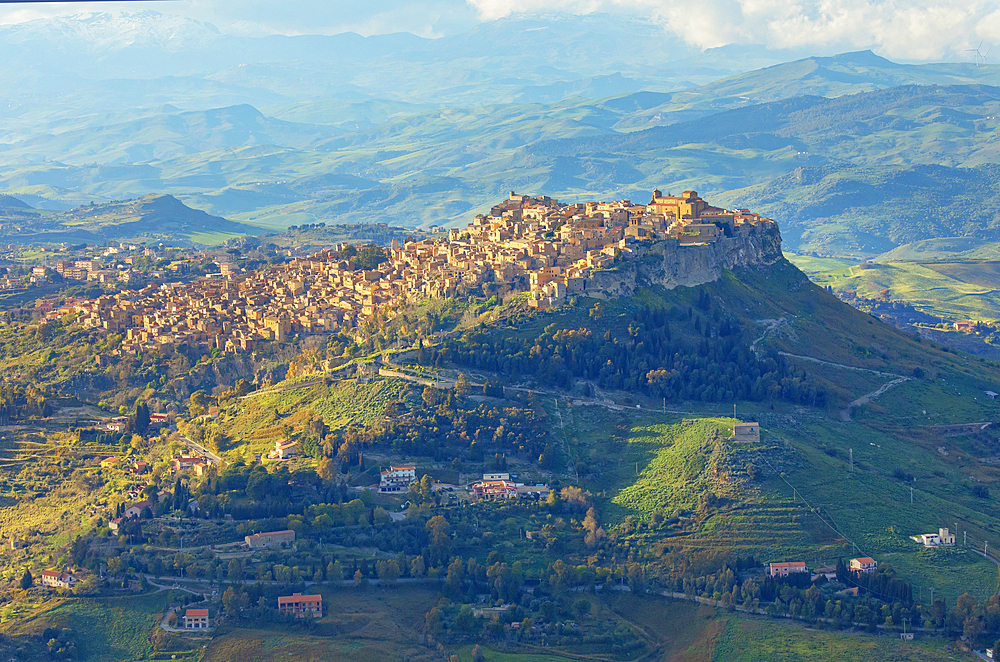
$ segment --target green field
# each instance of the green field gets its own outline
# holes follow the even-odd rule
[[[28,618],[5,624],[6,633],[11,636],[39,634],[45,627],[68,628],[72,630],[81,658],[90,662],[117,662],[121,660],[147,659],[154,650],[149,636],[157,627],[171,597],[171,591],[136,596],[56,600],[54,605],[38,610]]]
[[[438,600],[436,587],[401,584],[387,588],[372,587],[359,591],[354,589],[332,590],[326,587],[320,589],[328,615],[318,621],[312,631],[291,630],[277,626],[271,629],[252,629],[234,628],[221,633],[211,641],[203,662],[232,662],[292,660],[306,662],[335,659],[347,662],[375,662],[392,659],[408,659],[418,662],[437,660],[434,648],[417,644],[425,616]]]
[[[784,257],[802,271],[810,276],[814,274],[849,268],[855,262],[847,261],[841,259],[817,257],[806,255],[801,255],[787,251],[783,251]]]
[[[950,320],[1000,320],[1000,262],[957,262],[927,263],[899,262],[884,263],[874,262],[865,267],[853,266],[826,271],[810,273],[811,280],[822,286],[831,286],[837,292],[855,292],[859,297],[904,300],[923,312]]]

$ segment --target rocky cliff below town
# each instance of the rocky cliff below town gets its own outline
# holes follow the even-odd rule
[[[717,280],[725,270],[770,266],[782,258],[780,232],[776,223],[758,223],[734,237],[725,237],[708,244],[682,246],[675,240],[659,241],[651,244],[639,243],[625,260],[611,269],[595,271],[586,286],[587,296],[606,299],[631,297],[637,287],[661,286],[670,289],[679,286],[693,286]]]

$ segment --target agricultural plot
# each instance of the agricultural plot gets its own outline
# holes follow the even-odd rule
[[[5,627],[7,635],[35,635],[48,627],[69,628],[73,631],[81,659],[91,662],[113,662],[146,658],[154,651],[149,637],[156,627],[170,600],[171,592],[166,591],[130,597],[114,598],[66,599],[57,601],[24,620],[13,621]]]
[[[386,588],[371,587],[365,591],[319,588],[327,615],[318,620],[311,631],[297,631],[286,628],[264,629],[235,629],[212,640],[203,662],[244,662],[248,660],[343,660],[347,662],[375,662],[392,659],[407,659],[420,662],[440,659],[435,649],[417,645],[425,616],[438,599],[437,588],[401,584]]]
[[[963,463],[902,435],[885,434],[855,422],[799,422],[795,425],[777,422],[769,426],[768,433],[786,442],[797,460],[785,467],[785,478],[769,475],[768,484],[788,503],[798,503],[823,517],[845,539],[848,555],[868,555],[897,567],[902,577],[927,591],[934,586],[936,596],[952,601],[967,590],[981,600],[998,589],[997,565],[973,554],[951,557],[942,549],[939,554],[929,554],[909,537],[943,527],[967,531],[971,539],[1000,544],[994,532],[1000,523],[994,516],[993,497],[982,499],[972,495]],[[816,560],[835,561],[830,556]],[[913,486],[913,504],[909,502]]]
[[[857,266],[836,268],[827,271],[810,273],[810,279],[822,286],[831,285],[835,291],[851,291],[864,298],[888,297],[897,300],[904,300],[923,312],[950,320],[967,319],[1000,319],[1000,262],[964,263],[941,263],[925,264],[910,262],[870,263],[864,269]]]
[[[234,441],[263,442],[263,446],[282,436],[282,426],[288,418],[303,410],[309,410],[321,417],[328,426],[334,429],[345,427],[351,424],[369,424],[383,416],[386,404],[408,388],[407,384],[393,379],[376,379],[366,385],[352,380],[341,380],[328,386],[322,381],[296,388],[279,391],[241,400],[237,409],[226,417],[222,424]]]
[[[720,618],[722,625],[721,632],[702,649],[711,654],[701,659],[723,662],[774,662],[843,660],[860,662],[874,660],[889,662],[917,661],[974,660],[975,656],[956,651],[949,640],[933,638],[920,639],[910,642],[902,642],[895,636],[847,635],[843,633],[810,628],[794,622],[770,620],[763,617],[730,616]]]

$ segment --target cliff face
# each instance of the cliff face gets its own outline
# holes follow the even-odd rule
[[[679,242],[672,240],[660,241],[650,245],[641,245],[615,269],[595,272],[587,286],[587,296],[605,299],[631,297],[636,288],[659,285],[669,289],[679,286],[694,286],[719,279],[723,270],[772,265],[782,257],[780,233],[776,223],[760,223],[752,226],[750,230],[733,237],[726,237],[710,244],[694,246],[680,246]]]

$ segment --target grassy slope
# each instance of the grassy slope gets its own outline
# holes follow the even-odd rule
[[[366,591],[320,589],[328,615],[317,622],[315,630],[310,633],[289,630],[276,626],[272,629],[233,629],[212,640],[203,662],[243,662],[247,660],[287,660],[306,661],[335,659],[347,662],[374,662],[390,659],[409,659],[415,662],[436,659],[433,648],[423,648],[416,643],[423,628],[424,616],[437,602],[437,588],[418,585],[398,585],[387,589],[372,587]]]
[[[931,263],[893,262],[889,263],[872,263],[865,269],[855,266],[846,266],[812,274],[813,281],[822,286],[832,286],[835,291],[852,291],[865,298],[876,298],[883,296],[907,301],[920,311],[947,319],[970,319],[991,320],[1000,319],[1000,262],[952,263]]]
[[[581,460],[591,468],[581,476],[581,485],[598,495],[606,516],[615,521],[628,514],[644,517],[656,509],[666,514],[691,509],[703,489],[713,489],[724,501],[708,518],[691,514],[669,533],[671,543],[703,549],[734,550],[770,560],[792,558],[820,561],[862,552],[896,565],[908,579],[951,599],[967,589],[983,597],[997,589],[997,567],[977,556],[944,550],[923,551],[908,536],[946,526],[969,532],[970,537],[1000,545],[1000,521],[994,517],[994,496],[984,500],[971,495],[972,484],[998,485],[999,474],[989,465],[969,458],[972,452],[985,457],[988,442],[976,447],[968,437],[944,437],[933,425],[997,419],[1000,409],[995,402],[975,395],[1000,380],[996,366],[922,343],[844,304],[809,282],[787,264],[764,272],[732,274],[708,286],[715,301],[739,305],[750,318],[792,318],[764,341],[785,351],[863,368],[908,375],[921,366],[930,377],[911,380],[885,393],[873,403],[853,410],[853,421],[842,421],[838,409],[846,400],[874,390],[891,378],[803,362],[802,367],[844,395],[829,412],[777,403],[739,403],[740,417],[761,419],[764,430],[761,449],[704,449],[712,428],[726,436],[732,419],[720,419],[730,404],[670,403],[668,409],[687,413],[660,412],[660,403],[632,396],[644,409],[611,413],[596,407],[564,407],[565,437],[571,461]],[[748,456],[763,470],[763,480],[753,485],[737,474]],[[892,476],[896,467],[917,477],[913,507],[909,506],[909,486]],[[694,299],[694,292],[681,288],[659,295],[660,300]],[[722,457],[730,460],[729,478],[708,468]],[[628,430],[626,445],[611,439],[615,426]],[[571,314],[554,319],[572,328],[580,321]],[[680,418],[711,417],[692,426],[682,425]],[[854,450],[855,474],[848,474],[850,449]],[[947,457],[936,450],[943,443],[953,450]]]
[[[660,598],[623,595],[610,600],[605,608],[631,623],[648,637],[656,651],[651,659],[667,662],[737,662],[846,660],[850,661],[883,660],[887,662],[919,661],[974,660],[973,655],[956,651],[947,640],[932,638],[918,639],[905,645],[893,636],[876,637],[868,635],[825,631],[807,627],[795,622],[727,613],[713,608]],[[487,662],[555,662],[566,658],[550,655],[505,653],[483,648]],[[458,651],[462,662],[471,660],[471,646]]]
[[[90,662],[116,662],[122,660],[143,659],[153,651],[148,637],[152,630],[156,627],[170,600],[170,592],[159,592],[131,597],[57,600],[48,604],[27,619],[14,621],[5,625],[6,633],[11,635],[40,634],[45,627],[71,628],[74,632],[81,658]]]

